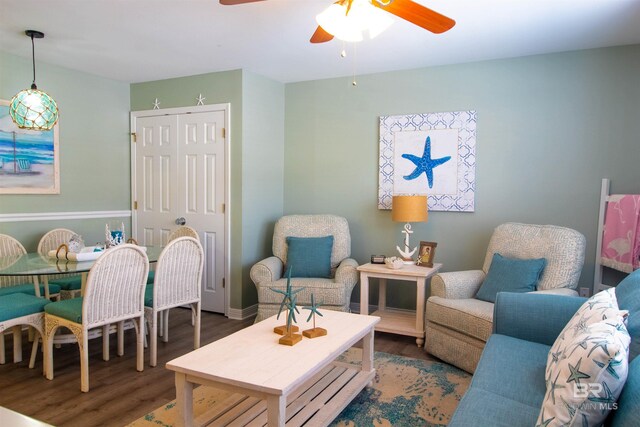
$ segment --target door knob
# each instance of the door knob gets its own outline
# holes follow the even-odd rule
[[[184,226],[186,223],[186,219],[184,217],[180,217],[175,220],[175,224],[180,226]]]

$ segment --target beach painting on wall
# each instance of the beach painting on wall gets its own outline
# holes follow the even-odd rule
[[[59,175],[58,124],[51,131],[39,131],[20,129],[12,120],[9,114],[9,102],[5,100],[0,100],[0,194],[60,194]]]

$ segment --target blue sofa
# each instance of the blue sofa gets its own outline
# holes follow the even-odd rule
[[[566,296],[503,292],[498,294],[494,310],[493,332],[486,344],[469,388],[463,397],[450,422],[450,427],[497,426],[513,427],[535,425],[546,392],[545,371],[548,351],[565,325],[584,302],[584,298]],[[627,328],[631,336],[629,376],[618,401],[618,409],[611,412],[604,425],[619,427],[640,426],[640,357],[636,357],[640,351],[640,269],[622,280],[616,288],[616,295],[620,308],[630,312],[627,322]]]

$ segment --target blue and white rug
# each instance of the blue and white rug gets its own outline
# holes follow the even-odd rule
[[[449,421],[459,401],[470,383],[471,375],[445,363],[415,359],[379,352],[375,352],[376,376],[372,386],[364,389],[342,412],[331,425],[339,427],[363,427],[368,426],[385,427],[445,426]],[[175,418],[174,400],[135,421],[129,427],[173,426]],[[228,398],[230,394],[210,388],[199,387],[194,390],[194,413],[196,417],[217,402]],[[343,361],[356,364],[361,356],[360,349],[352,349],[342,356]]]

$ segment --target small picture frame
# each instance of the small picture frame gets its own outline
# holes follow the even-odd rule
[[[419,248],[418,257],[416,263],[417,266],[429,267],[429,268],[433,267],[433,261],[437,244],[436,242],[421,241]]]

